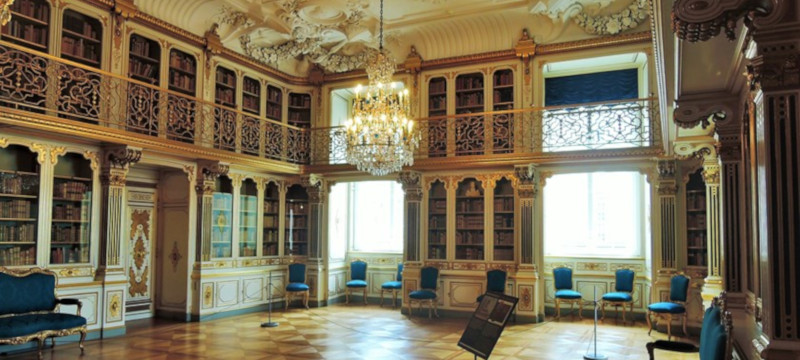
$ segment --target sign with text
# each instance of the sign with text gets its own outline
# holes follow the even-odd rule
[[[518,301],[518,298],[502,294],[487,292],[484,296],[478,307],[472,316],[458,343],[459,346],[476,355],[485,359],[489,357]]]

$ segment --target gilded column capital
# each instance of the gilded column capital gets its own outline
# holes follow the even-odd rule
[[[119,146],[115,147],[109,147],[104,149],[103,166],[107,168],[115,168],[128,170],[130,166],[140,161],[142,154],[142,149],[128,146]]]
[[[791,48],[795,50],[791,51],[782,51],[760,55],[753,59],[750,64],[746,66],[748,82],[752,90],[778,90],[800,86],[800,76],[797,75],[800,70],[800,51],[793,46],[797,40],[792,41],[788,41],[784,44],[770,44],[776,48]]]
[[[657,192],[659,196],[676,196],[678,188],[675,182],[664,182],[656,185]]]
[[[405,198],[407,202],[417,202],[421,201],[423,196],[422,183],[422,178],[421,173],[412,171],[403,171],[398,174],[397,181],[401,184],[403,189],[405,193]]]
[[[726,132],[718,131],[718,136],[720,144],[719,147],[719,156],[722,163],[736,162],[740,162],[742,158],[741,134],[737,131]]]
[[[309,203],[324,203],[326,199],[327,194],[329,190],[327,184],[325,180],[321,175],[315,174],[309,174],[311,175],[301,177],[300,180],[301,185],[305,188],[308,194],[309,198]]]
[[[677,166],[675,159],[658,159],[657,162],[657,169],[659,180],[664,180],[675,179],[676,170]]]
[[[538,192],[538,180],[539,174],[536,168],[536,164],[529,164],[527,165],[519,165],[514,167],[514,178],[517,185],[517,191],[520,198],[534,198]]]
[[[229,171],[229,165],[224,163],[209,161],[198,162],[197,175],[197,183],[195,187],[196,191],[202,195],[212,195],[215,190],[215,182],[218,177],[227,175]]]
[[[720,185],[720,166],[716,164],[712,164],[704,163],[703,168],[702,175],[705,182],[707,186]]]
[[[715,93],[708,93],[696,95],[690,95],[682,96],[676,100],[676,106],[673,112],[673,117],[675,124],[682,128],[690,129],[700,125],[704,129],[708,127],[711,123],[720,124],[728,122],[735,121],[739,118],[738,113],[740,106],[739,97],[725,92],[719,92]]]

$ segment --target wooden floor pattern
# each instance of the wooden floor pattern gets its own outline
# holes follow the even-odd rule
[[[57,344],[55,348],[45,350],[43,359],[273,359],[435,359],[464,360],[473,359],[473,355],[456,346],[468,319],[428,319],[426,314],[407,317],[394,310],[373,305],[336,305],[308,310],[296,308],[274,312],[272,319],[280,325],[274,328],[261,328],[260,324],[267,320],[266,312],[223,318],[196,323],[179,323],[160,320],[142,320],[129,323],[127,335],[121,337],[86,342],[85,355],[81,357],[77,344]],[[508,324],[490,358],[495,359],[544,359],[551,360],[582,359],[591,342],[593,325],[590,319],[580,320],[566,316],[560,322],[548,321],[538,324]],[[625,326],[612,320],[598,324],[598,353],[606,355],[612,360],[647,359],[645,343],[658,339],[666,339],[666,335],[654,332],[648,337],[646,325],[641,322]],[[663,360],[697,359],[697,355],[675,354],[657,351],[656,359]],[[36,359],[35,352],[0,356],[0,359]]]

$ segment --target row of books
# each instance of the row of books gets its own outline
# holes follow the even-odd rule
[[[473,106],[483,106],[483,93],[472,93],[470,94],[463,94],[458,96],[456,100],[456,107]]]
[[[495,245],[513,245],[514,243],[514,236],[513,232],[501,232],[495,231],[494,233],[494,237]]]
[[[494,201],[494,210],[497,211],[513,211],[514,209],[514,199],[512,198],[495,198]]]
[[[13,200],[0,202],[0,218],[31,218],[35,217],[35,214],[31,214],[31,202],[28,200],[15,199]]]
[[[37,26],[33,24],[25,24],[18,22],[11,22],[8,26],[8,34],[14,37],[22,39],[26,41],[38,44],[44,44],[47,42],[48,30],[46,27]]]
[[[307,240],[305,232],[303,232],[291,231],[291,236],[287,236],[289,242],[296,243],[300,242],[305,243]]]
[[[305,214],[306,212],[306,204],[304,203],[287,203],[287,217],[291,212],[295,215],[301,214]]]
[[[187,55],[182,55],[176,52],[172,52],[170,55],[170,67],[175,68],[192,73],[195,73],[196,69],[194,60],[191,56]]]
[[[305,228],[306,226],[306,219],[304,218],[294,217],[296,218],[287,219],[287,226],[291,226],[293,228]]]
[[[467,249],[456,249],[456,258],[466,260],[480,260],[484,258],[483,251],[482,249],[465,248]]]
[[[446,211],[446,200],[432,200],[430,204],[431,210],[433,210],[437,212],[442,212]]]
[[[463,199],[459,199],[456,205],[456,211],[460,212],[471,211],[484,211],[484,205],[482,199],[476,199],[479,201],[470,201]]]
[[[277,249],[278,244],[277,243],[273,243],[267,244],[266,242],[263,246],[263,255],[266,256],[273,256],[278,255],[278,247]]]
[[[456,228],[483,228],[483,215],[470,215],[472,216],[464,215],[457,215],[456,220]]]
[[[295,96],[290,96],[290,106],[298,107],[302,107],[309,108],[310,106],[310,100],[311,102],[310,96],[306,95],[293,95]]]
[[[513,73],[509,72],[503,72],[501,73],[495,73],[494,78],[494,86],[503,86],[512,85],[513,83]]]
[[[693,247],[697,248],[706,246],[706,236],[705,232],[693,232],[688,235],[687,242],[688,247]]]
[[[260,84],[258,81],[250,79],[251,78],[245,78],[243,84],[243,91],[251,94],[260,95]],[[246,94],[244,95],[248,95],[250,94]]]
[[[248,257],[249,256],[256,256],[256,248],[254,247],[248,247],[248,243],[243,243],[243,245],[240,249],[240,256]]]
[[[277,231],[273,230],[274,231],[265,231],[264,234],[264,242],[267,243],[277,243],[279,239],[279,237]]]
[[[0,242],[34,242],[36,239],[36,228],[34,224],[20,224],[16,225],[0,224]]]
[[[61,247],[56,247],[51,249],[51,256],[50,260],[52,264],[79,263],[89,263],[89,246],[83,247],[74,247],[70,249],[66,249]]]
[[[259,113],[260,112],[258,99],[253,97],[245,96],[243,96],[243,109],[248,110],[255,113]]]
[[[236,83],[236,79],[235,75],[231,72],[226,71],[221,69],[217,69],[216,74],[216,82],[219,83],[225,84],[232,87],[235,87]]]
[[[134,75],[142,77],[151,79],[155,78],[157,68],[158,67],[150,63],[145,63],[132,58],[131,58],[129,62],[129,71]]]
[[[88,184],[82,182],[72,181],[66,182],[59,182],[54,185],[54,197],[75,200],[79,200],[88,199],[89,193],[90,195],[89,188],[90,189]]]
[[[274,215],[266,215],[268,216],[264,216],[263,222],[263,226],[266,228],[273,228],[278,226],[278,220],[276,216]]]
[[[456,239],[456,244],[461,245],[484,245],[484,237],[482,232],[456,232],[455,241]]]
[[[429,111],[446,110],[446,98],[443,94],[442,96],[434,96],[429,99]]]
[[[696,215],[692,215],[687,218],[687,227],[691,229],[692,228],[705,228],[706,226],[706,215],[704,214],[694,214]]]
[[[193,92],[195,88],[195,81],[194,77],[193,77],[175,72],[173,72],[170,77],[170,84],[179,88]]]
[[[38,189],[31,186],[23,186],[23,184],[34,182],[36,180],[34,176],[24,176],[28,178],[23,180],[23,176],[8,174],[0,174],[0,193],[19,195],[38,195]]]
[[[52,241],[56,242],[89,244],[91,230],[86,226],[80,226],[68,227],[53,225],[51,228],[51,233]]]
[[[281,102],[281,95],[282,95],[281,91],[277,89],[272,87],[268,87],[268,100],[274,102]]]
[[[706,266],[707,258],[706,259],[706,254],[703,252],[697,252],[695,253],[689,253],[688,255],[688,259],[687,259],[690,266]]]
[[[294,244],[289,243],[285,244],[285,254],[290,255],[307,255],[307,245],[305,244]]]
[[[94,39],[98,39],[97,33],[91,23],[87,21],[67,21],[65,19],[63,27],[68,30],[82,35]]]
[[[275,213],[279,212],[279,204],[278,200],[269,200],[269,199],[264,202],[264,212],[267,213]]]
[[[513,101],[513,93],[512,89],[504,89],[502,90],[494,90],[493,93],[493,103],[509,102]]]
[[[267,117],[276,120],[280,120],[282,111],[280,107],[274,106],[276,107],[272,107],[269,105],[267,105]]]
[[[446,81],[442,80],[434,80],[429,83],[429,93],[442,93],[446,91]]]
[[[686,205],[689,210],[704,210],[706,206],[706,198],[704,193],[697,194],[691,193],[687,194]]]
[[[456,81],[456,87],[458,90],[479,89],[483,88],[483,79],[478,77],[459,77]]]
[[[446,220],[443,215],[439,216],[431,216],[429,220],[429,228],[433,230],[445,229],[446,225]]]
[[[497,228],[510,228],[514,226],[514,221],[513,217],[507,216],[495,216],[494,219],[494,227]]]
[[[84,39],[76,39],[68,37],[62,37],[62,53],[63,53],[82,58],[95,61],[99,61],[97,54],[97,49],[96,45],[92,44],[86,44]]]
[[[217,102],[217,103],[234,104],[235,104],[234,94],[233,90],[229,89],[225,89],[217,88],[215,91],[215,98]]]
[[[39,6],[32,0],[18,0],[12,4],[11,9],[14,12],[46,22],[49,22],[49,7],[45,5]]]
[[[429,249],[429,258],[432,259],[444,259],[446,256],[446,250],[441,248],[436,247],[432,247],[430,248]]]
[[[73,204],[58,204],[53,207],[53,219],[58,220],[88,220],[89,218],[90,210],[89,206],[77,206]]]
[[[143,57],[150,58],[150,50],[151,48],[150,43],[148,40],[135,36],[131,38],[130,52]]]
[[[494,251],[494,260],[505,261],[509,261],[513,260],[514,253],[513,249],[501,249],[495,248]]]
[[[14,247],[10,248],[0,248],[0,265],[7,266],[32,265],[36,263],[36,248],[34,247],[23,249],[19,247]]]
[[[298,122],[310,122],[310,116],[311,115],[306,112],[301,112],[293,111],[295,112],[290,112],[288,118],[289,121]]]

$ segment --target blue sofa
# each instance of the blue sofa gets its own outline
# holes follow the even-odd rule
[[[0,325],[0,344],[20,344],[38,340],[38,356],[42,359],[42,348],[46,339],[80,333],[80,341],[79,345],[82,353],[84,349],[83,343],[86,335],[86,319],[80,316],[81,302],[76,299],[60,299],[55,296],[57,277],[55,273],[49,270],[37,268],[19,270],[0,267]],[[77,305],[77,315],[58,313],[59,304],[70,305]]]

